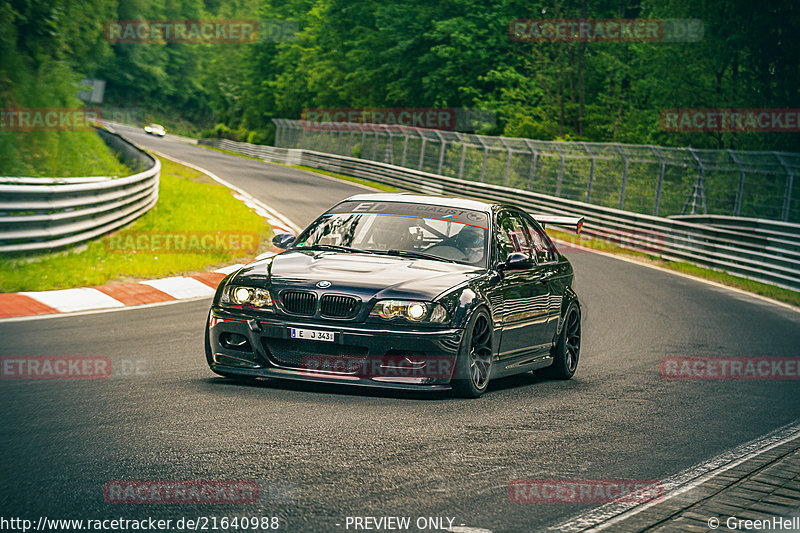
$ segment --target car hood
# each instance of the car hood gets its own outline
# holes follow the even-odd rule
[[[419,299],[430,300],[449,289],[482,274],[485,270],[472,266],[422,259],[414,259],[377,255],[304,250],[287,252],[246,265],[232,279],[231,283],[269,287],[276,293],[288,288],[357,295],[365,302],[373,298]],[[319,288],[318,282],[329,282],[331,286]]]

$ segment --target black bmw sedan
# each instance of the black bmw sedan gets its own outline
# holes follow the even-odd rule
[[[478,397],[486,391],[490,379],[541,369],[555,379],[569,379],[575,373],[580,355],[581,308],[574,286],[573,268],[543,231],[543,223],[553,223],[579,230],[583,219],[530,215],[515,207],[461,199],[403,194],[368,194],[349,197],[320,216],[299,235],[279,234],[272,243],[284,252],[252,262],[226,277],[218,287],[208,317],[205,336],[206,357],[212,371],[226,377],[241,379],[273,378],[421,390],[451,389],[461,396]]]

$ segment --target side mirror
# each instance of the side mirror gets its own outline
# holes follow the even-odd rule
[[[504,263],[500,264],[501,270],[519,270],[531,268],[534,266],[534,262],[527,254],[520,252],[515,252],[510,254]]]
[[[295,235],[288,233],[283,233],[281,234],[276,234],[272,240],[272,244],[276,247],[282,249],[286,249],[295,241],[296,237]]]

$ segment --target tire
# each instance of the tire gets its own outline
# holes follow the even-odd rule
[[[493,354],[492,343],[492,324],[490,316],[484,308],[479,308],[471,317],[465,330],[456,364],[456,378],[452,379],[451,386],[457,396],[469,398],[478,398],[487,390],[491,375]]]
[[[544,370],[544,375],[556,379],[567,380],[573,377],[578,365],[580,353],[581,329],[581,320],[579,308],[573,301],[567,308],[562,329],[557,341],[551,349],[551,355],[554,361],[552,365]]]

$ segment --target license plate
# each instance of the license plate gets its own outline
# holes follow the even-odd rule
[[[304,329],[290,328],[290,334],[291,338],[296,339],[313,340],[317,341],[334,342],[334,332],[328,331],[314,330]]]

